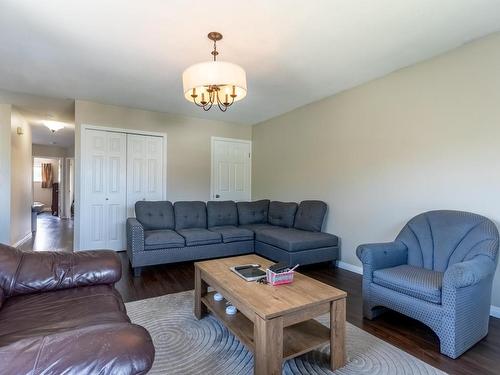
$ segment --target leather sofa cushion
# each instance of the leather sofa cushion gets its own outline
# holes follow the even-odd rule
[[[268,222],[269,200],[258,200],[260,201],[248,202],[238,202],[237,205],[238,215],[238,219],[239,225],[258,224],[264,224]]]
[[[374,283],[401,293],[406,294],[419,299],[438,304],[442,303],[441,302],[442,281],[444,273],[423,268],[406,265],[401,265],[395,267],[373,271],[373,281]]]
[[[144,231],[144,238],[145,250],[161,249],[166,248],[176,248],[185,246],[185,242],[184,238],[173,230],[155,230],[151,231]]]
[[[254,234],[251,230],[234,226],[215,226],[209,228],[209,230],[218,233],[222,236],[222,241],[225,243],[241,241],[254,240]]]
[[[234,226],[238,224],[238,215],[236,203],[233,201],[207,201],[207,221],[208,227],[223,226]]]
[[[277,228],[269,230],[256,231],[256,240],[291,252],[327,247],[333,247],[338,245],[338,237],[334,235],[326,233],[305,231],[292,228]]]
[[[124,305],[118,292],[110,285],[97,285],[84,287],[59,290],[55,291],[22,295],[8,298],[0,310],[0,347],[19,340],[28,339],[32,337],[56,334],[65,331],[94,325],[129,322]]]
[[[206,203],[199,201],[180,201],[174,203],[175,223],[175,229],[198,228],[207,228],[207,222]]]
[[[200,228],[189,228],[185,229],[180,229],[176,231],[185,239],[186,246],[198,246],[203,245],[214,244],[222,242],[221,235],[220,233],[213,232],[206,229]]]
[[[294,228],[309,231],[317,232],[321,232],[323,221],[326,213],[327,207],[326,203],[321,201],[313,200],[308,200],[306,201],[302,201],[299,206],[297,212],[295,216]]]
[[[298,207],[297,203],[293,202],[287,202],[271,201],[269,205],[268,222],[273,225],[285,227],[293,227],[294,223],[295,215]]]
[[[174,229],[175,225],[173,206],[171,202],[167,201],[138,201],[135,205],[135,211],[137,220],[142,224],[145,230],[168,229]]]
[[[280,228],[280,227],[268,224],[248,224],[246,225],[240,225],[239,228],[242,228],[250,230],[255,233],[256,233],[263,230],[269,230],[276,229]]]

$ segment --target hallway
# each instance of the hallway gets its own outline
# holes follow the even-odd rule
[[[73,220],[67,219],[63,220],[55,216],[52,216],[50,212],[44,212],[39,214],[37,220],[37,232],[34,232],[32,238],[18,247],[22,250],[47,251],[62,251],[73,252]]]

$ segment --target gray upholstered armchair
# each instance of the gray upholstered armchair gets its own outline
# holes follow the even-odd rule
[[[399,234],[394,242],[362,245],[357,248],[357,255],[363,264],[363,308],[365,317],[372,320],[387,308],[403,313],[428,325],[440,337],[441,353],[455,359],[488,334],[489,315],[491,300],[492,283],[497,263],[499,243],[499,235],[495,224],[485,217],[475,214],[457,211],[431,211],[419,215],[410,220]]]

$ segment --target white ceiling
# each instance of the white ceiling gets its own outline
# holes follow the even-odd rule
[[[214,2],[197,0],[106,0],[9,0],[0,0],[0,88],[8,90],[62,98],[86,99],[153,110],[246,123],[256,123],[433,56],[500,29],[500,0],[259,0],[249,1],[219,0]],[[225,37],[219,45],[220,59],[240,64],[247,70],[248,96],[224,114],[214,110],[206,113],[183,99],[181,73],[188,65],[210,59],[211,44],[205,36],[210,31],[220,31]]]

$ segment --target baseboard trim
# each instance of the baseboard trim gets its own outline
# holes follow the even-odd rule
[[[27,234],[18,241],[12,245],[14,246],[12,247],[16,247],[16,248],[20,246],[29,240],[32,236],[32,232],[30,232]]]
[[[490,316],[497,318],[500,318],[500,308],[499,306],[495,306],[491,305],[490,310]]]
[[[359,274],[363,274],[363,268],[359,266],[352,265],[352,264],[341,261],[337,261],[337,267]]]
[[[359,274],[363,274],[363,268],[359,266],[352,265],[352,264],[341,261],[337,261],[337,267],[346,270]],[[490,316],[497,318],[500,318],[500,307],[491,305],[490,308]]]

